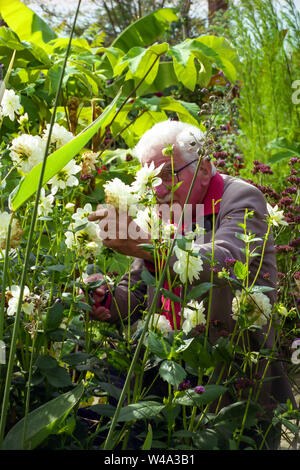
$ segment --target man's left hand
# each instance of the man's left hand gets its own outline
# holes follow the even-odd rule
[[[98,205],[96,211],[91,213],[88,217],[88,220],[93,221],[99,221],[100,232],[100,236],[103,241],[103,245],[125,255],[144,259],[149,261],[153,261],[152,254],[144,250],[140,245],[144,243],[151,244],[151,238],[149,234],[143,231],[125,211],[120,213],[112,206],[105,207],[101,205]]]

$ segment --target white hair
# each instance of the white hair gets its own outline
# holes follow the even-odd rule
[[[161,150],[169,145],[173,145],[179,151],[182,158],[188,162],[199,158],[198,150],[204,143],[205,134],[200,129],[193,125],[178,121],[166,120],[156,124],[143,135],[133,150],[134,155],[142,162],[143,158],[151,153],[155,154],[159,150]],[[212,171],[212,175],[216,174],[216,168],[211,161]],[[197,162],[191,165],[195,170]]]

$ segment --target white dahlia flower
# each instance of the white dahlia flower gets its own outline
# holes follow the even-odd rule
[[[59,125],[60,124],[55,123],[53,126],[51,135],[50,144],[53,144],[53,150],[55,150],[61,147],[67,143],[74,138],[73,134],[70,132],[64,127]],[[47,124],[42,136],[44,141],[47,141],[50,129],[50,124]]]
[[[285,220],[283,211],[278,210],[278,205],[277,205],[273,208],[268,202],[267,204],[267,208],[269,215],[269,219],[272,225],[276,226],[283,225],[288,226],[288,224]]]
[[[0,212],[0,249],[5,251],[6,245],[8,232],[8,228],[11,216],[8,212],[4,211],[5,212]],[[23,233],[19,226],[18,221],[14,219],[13,219],[12,223],[10,239],[10,248],[14,248],[18,246],[20,242]]]
[[[20,286],[16,285],[12,285],[10,289],[9,288],[5,289],[10,297],[8,301],[7,316],[14,316],[17,311],[18,304],[20,295]],[[28,287],[24,286],[23,296],[22,301],[22,312],[23,312],[29,315],[33,313],[34,307],[34,297],[30,292]]]
[[[9,148],[10,152],[10,156],[14,164],[17,165],[18,169],[25,174],[29,173],[33,167],[40,163],[43,159],[45,150],[45,145],[42,139],[38,136],[34,136],[26,134],[22,134],[12,140],[11,145]]]
[[[200,273],[203,269],[203,263],[202,259],[198,256],[193,256],[192,253],[196,254],[199,252],[200,246],[195,244],[193,240],[189,244],[189,251],[183,250],[176,245],[174,249],[177,259],[173,266],[174,272],[178,274],[182,283],[186,283],[188,279],[190,284],[195,279],[199,279]]]
[[[109,204],[120,210],[127,210],[128,207],[130,215],[134,215],[136,212],[136,206],[139,200],[139,196],[133,193],[133,189],[118,178],[114,178],[113,180],[107,182],[104,186],[105,196],[105,200],[106,204]]]
[[[244,313],[248,319],[248,320],[252,321],[252,325],[262,326],[266,325],[271,314],[272,310],[272,306],[268,297],[264,294],[260,292],[254,292],[247,295],[244,293],[242,298],[242,291],[236,291],[235,296],[232,302],[232,318],[237,321],[239,312]]]
[[[11,121],[14,121],[15,117],[15,113],[19,113],[19,112],[22,107],[20,103],[20,99],[18,95],[15,94],[14,90],[10,89],[11,90],[5,89],[3,97],[1,103],[1,114],[10,118]]]
[[[206,325],[206,318],[204,314],[205,308],[202,300],[200,303],[195,300],[191,300],[183,310],[183,318],[185,319],[182,326],[183,331],[187,334],[194,328],[198,325],[203,324],[201,325]]]
[[[75,160],[73,159],[51,179],[47,183],[51,185],[51,192],[54,196],[59,189],[65,189],[66,187],[70,187],[77,186],[79,183],[78,179],[74,175],[78,173],[82,168],[76,164]]]
[[[53,209],[53,206],[54,198],[53,194],[49,194],[47,197],[45,194],[45,189],[43,188],[42,187],[40,195],[40,199],[38,207],[38,216],[47,216],[52,213]]]
[[[158,176],[161,170],[164,165],[164,163],[155,169],[153,160],[150,165],[147,164],[143,165],[141,169],[137,171],[135,179],[131,186],[134,192],[141,194],[145,192],[150,185],[153,187],[160,185],[162,181]]]

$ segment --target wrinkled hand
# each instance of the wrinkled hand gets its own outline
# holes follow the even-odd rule
[[[94,303],[91,307],[93,311],[88,313],[92,320],[104,321],[108,321],[111,317],[110,310],[101,305],[101,303],[104,299],[106,291],[108,290],[108,286],[105,284],[90,292],[93,299]],[[103,275],[99,273],[95,274],[91,274],[84,282],[86,284],[95,281],[99,280],[104,279]],[[80,288],[80,294],[84,295],[84,293]]]
[[[100,235],[103,241],[103,245],[125,255],[144,259],[152,262],[152,258],[151,254],[143,249],[139,244],[151,243],[151,236],[139,228],[132,218],[125,212],[121,214],[111,206],[105,207],[101,205],[98,205],[96,211],[89,214],[88,220],[93,221],[99,221]]]

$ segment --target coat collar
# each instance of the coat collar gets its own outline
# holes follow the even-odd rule
[[[211,179],[206,195],[203,202],[204,208],[204,216],[208,215],[213,214],[213,201],[219,201],[215,206],[214,212],[217,213],[219,212],[220,204],[220,199],[222,198],[224,186],[224,181],[221,175],[217,172]]]

